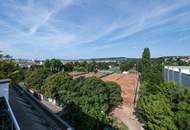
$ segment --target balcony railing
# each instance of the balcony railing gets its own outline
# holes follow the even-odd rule
[[[20,129],[14,116],[12,112],[12,110],[11,110],[9,105],[4,97],[0,97],[0,129],[3,130],[20,130]]]
[[[20,128],[15,117],[9,104],[9,84],[10,80],[8,79],[4,80],[0,80],[0,130],[20,130]]]

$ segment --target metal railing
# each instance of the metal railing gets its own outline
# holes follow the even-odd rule
[[[9,104],[5,98],[4,97],[0,97],[1,103],[1,112],[0,112],[2,116],[3,119],[3,116],[7,119],[8,123],[7,125],[9,126],[4,126],[4,124],[1,124],[0,126],[0,130],[1,128],[4,129],[2,128],[7,127],[12,130],[20,130],[20,128],[15,117]]]

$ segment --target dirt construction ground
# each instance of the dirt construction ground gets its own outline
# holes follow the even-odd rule
[[[138,75],[136,74],[118,74],[114,73],[114,74],[109,75],[103,78],[102,79],[102,80],[107,81],[113,81],[119,84],[121,88],[122,92],[121,95],[123,99],[123,105],[119,107],[114,109],[111,114],[115,117],[116,117],[120,120],[126,125],[128,126],[129,130],[143,130],[141,123],[139,121],[135,114],[134,116],[134,111],[135,103],[134,105],[136,91],[138,91],[139,82],[138,79]]]
[[[107,76],[103,78],[101,78],[105,81],[113,81],[119,84],[121,88],[122,92],[122,96],[121,94],[122,97],[124,102],[123,103],[128,106],[132,106],[134,104],[136,89],[138,81],[137,78],[138,80],[138,76],[135,74],[113,74],[108,76]]]

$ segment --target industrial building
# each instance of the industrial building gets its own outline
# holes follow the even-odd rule
[[[190,87],[190,66],[165,66],[163,71],[164,79],[167,81],[172,81],[180,83],[187,87]]]

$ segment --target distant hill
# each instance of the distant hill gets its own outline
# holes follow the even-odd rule
[[[61,61],[64,62],[85,62],[83,61],[90,62],[94,62],[92,61],[97,62],[116,62],[120,61],[118,62],[123,61],[128,61],[135,60],[139,60],[139,58],[134,58],[120,57],[109,57],[107,58],[97,58],[83,59],[69,60],[62,59]]]

